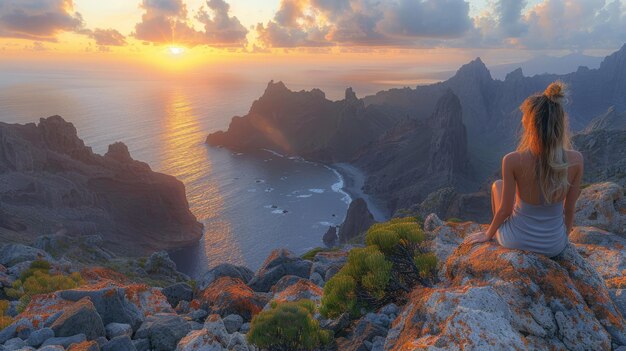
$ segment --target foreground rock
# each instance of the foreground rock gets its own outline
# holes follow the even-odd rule
[[[268,257],[248,284],[254,291],[264,292],[268,292],[272,286],[280,280],[283,276],[292,275],[308,279],[312,263],[297,256],[285,249],[275,249]]]
[[[626,323],[610,297],[603,281],[587,262],[571,246],[562,259],[555,261],[539,255],[504,249],[492,243],[473,246],[463,244],[451,255],[445,266],[447,282],[446,286],[431,289],[425,288],[415,290],[410,300],[388,336],[385,348],[391,350],[441,347],[451,349],[480,350],[523,349],[591,350],[611,350],[612,342],[621,345],[626,343]]]
[[[153,172],[147,164],[132,159],[125,145],[120,143],[112,144],[105,156],[94,154],[77,135],[75,127],[58,116],[40,119],[39,124],[13,125],[0,122],[0,175],[2,206],[0,222],[10,231],[1,231],[0,235],[21,240],[33,239],[36,234],[50,232],[51,228],[74,235],[101,234],[106,247],[117,252],[135,256],[169,248],[187,246],[196,242],[202,234],[202,226],[190,212],[183,184],[171,176]]]
[[[626,199],[623,188],[617,184],[610,182],[593,184],[583,189],[579,198],[576,204],[576,209],[575,218],[576,224],[584,226],[592,226],[616,233],[626,233]]]
[[[252,317],[262,310],[269,299],[266,295],[257,293],[237,278],[223,277],[214,282],[201,292],[199,297],[192,302],[192,306],[203,309],[222,316],[226,316],[230,314],[235,314],[240,316],[246,321],[250,321]]]

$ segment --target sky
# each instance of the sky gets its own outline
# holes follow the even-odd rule
[[[193,69],[219,63],[235,65],[289,64],[345,64],[377,61],[434,65],[452,65],[480,55],[495,63],[515,62],[545,53],[559,55],[576,52],[599,56],[607,54],[617,49],[626,42],[626,0],[296,0],[0,0],[0,62],[6,65],[12,62],[47,65],[66,63],[91,63],[102,62],[155,67],[165,70]]]

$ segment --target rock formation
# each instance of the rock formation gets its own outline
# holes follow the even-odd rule
[[[281,82],[276,83],[272,81],[268,85],[263,95],[255,101],[246,116],[233,118],[226,132],[216,132],[207,137],[207,144],[223,146],[239,150],[265,148],[289,155],[297,155],[309,159],[326,162],[336,162],[349,160],[357,149],[376,139],[381,133],[395,123],[396,118],[393,114],[376,107],[365,107],[362,101],[358,99],[350,87],[346,90],[345,99],[340,101],[329,101],[320,89],[296,92],[291,91]]]
[[[0,207],[0,225],[9,231],[2,231],[3,239],[22,240],[32,239],[35,235],[61,233],[80,236],[96,234],[102,236],[104,246],[117,252],[133,255],[146,254],[157,250],[187,246],[197,241],[202,233],[202,226],[189,209],[183,184],[171,176],[153,172],[147,164],[132,159],[126,146],[121,143],[112,144],[104,156],[97,155],[79,138],[73,125],[58,116],[41,119],[39,124],[13,125],[0,123]]]
[[[462,117],[462,110],[459,99],[452,91],[448,90],[439,100],[431,117],[425,120],[410,120],[393,128],[383,135],[379,140],[365,148],[356,159],[355,164],[367,172],[369,176],[365,184],[364,190],[386,201],[390,210],[408,207],[425,199],[427,195],[435,189],[451,186],[468,189],[471,183],[472,176],[467,153],[466,132]]]
[[[350,203],[345,220],[339,228],[338,233],[338,237],[339,243],[344,244],[357,237],[363,234],[370,226],[376,222],[373,216],[369,210],[366,202],[361,198],[357,198]]]

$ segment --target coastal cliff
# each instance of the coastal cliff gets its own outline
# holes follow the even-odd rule
[[[58,116],[40,119],[40,123],[23,125],[0,123],[0,221],[0,237],[5,242],[24,242],[42,234],[60,234],[77,236],[98,235],[102,237],[104,246],[112,251],[129,255],[147,254],[159,250],[188,246],[198,241],[202,234],[202,226],[190,211],[186,197],[184,185],[174,177],[152,171],[147,164],[132,159],[124,143],[111,144],[105,156],[95,154],[77,135],[75,127]]]

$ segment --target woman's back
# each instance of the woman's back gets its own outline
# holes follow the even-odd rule
[[[539,180],[537,176],[537,158],[528,151],[518,151],[511,153],[516,159],[513,170],[516,184],[516,203],[520,200],[531,205],[541,205],[546,203],[539,186]],[[565,150],[566,155],[565,157],[568,162],[567,178],[569,184],[573,184],[576,177],[582,166],[582,157],[579,152],[572,150]],[[550,203],[562,203],[565,199],[569,189],[559,198],[555,198],[551,199]]]

